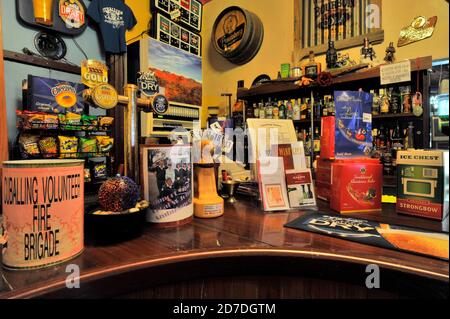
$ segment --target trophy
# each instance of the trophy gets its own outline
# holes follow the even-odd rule
[[[53,0],[33,0],[34,14],[36,23],[43,25],[50,26],[54,25],[53,24]]]

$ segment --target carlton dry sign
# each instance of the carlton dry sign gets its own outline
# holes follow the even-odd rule
[[[5,267],[15,269],[21,269],[38,268],[62,262],[76,256],[82,252],[84,245],[83,233],[84,213],[84,160],[31,160],[29,161],[8,161],[3,163],[2,189],[3,221],[0,234],[0,242],[4,242],[2,262]]]
[[[261,47],[264,35],[264,29],[261,20],[254,14],[244,9],[234,6],[226,9],[218,16],[213,27],[212,42],[217,52],[231,62],[240,65],[247,63],[255,57]]]

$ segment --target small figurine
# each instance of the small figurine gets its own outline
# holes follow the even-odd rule
[[[352,59],[351,59],[349,54],[347,53],[343,54],[339,53],[337,55],[337,66],[341,68],[342,67],[348,67],[356,65],[356,62]]]
[[[389,46],[386,49],[386,55],[384,59],[387,63],[393,63],[395,61],[395,57],[394,55],[396,51],[395,46],[394,48],[393,42],[390,42]]]
[[[328,49],[326,53],[326,58],[327,68],[329,69],[336,68],[337,66],[337,52],[335,48],[334,47],[334,41],[330,40]]]
[[[362,49],[361,50],[361,60],[367,60],[374,61],[374,60],[376,56],[374,49],[370,46],[370,43],[367,37],[365,37],[364,40],[364,45]]]

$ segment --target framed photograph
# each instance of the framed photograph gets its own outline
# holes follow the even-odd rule
[[[151,1],[153,11],[155,8],[167,16],[171,16],[178,17],[173,21],[179,21],[185,26],[198,32],[202,31],[201,30],[201,25],[203,10],[203,6],[200,0],[153,0]]]
[[[147,145],[141,147],[141,183],[145,200],[149,201],[150,205],[147,211],[147,221],[153,223],[161,224],[179,222],[188,220],[192,217],[194,212],[193,201],[193,166],[191,158],[191,145]]]
[[[160,41],[182,50],[200,57],[202,55],[201,48],[201,36],[196,34],[181,26],[160,14],[158,12],[156,16],[156,21],[157,25],[155,38]]]
[[[332,39],[335,43],[335,49],[340,50],[363,45],[365,36],[368,38],[371,44],[377,44],[383,42],[384,38],[384,32],[382,28],[382,0],[344,0],[340,1],[330,0],[294,0],[294,27],[295,33],[294,58],[296,62],[306,57],[311,49],[317,55],[327,52],[328,46],[328,42]]]

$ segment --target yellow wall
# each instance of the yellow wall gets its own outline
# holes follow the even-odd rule
[[[294,37],[293,14],[294,0],[214,0],[204,6],[203,37],[203,103],[206,111],[206,107],[212,105],[226,106],[226,99],[220,96],[221,93],[227,92],[235,94],[238,80],[245,80],[245,86],[249,87],[257,75],[265,73],[275,79],[281,63],[291,62]],[[448,58],[449,36],[449,3],[444,0],[383,0],[382,13],[382,26],[385,32],[385,42],[373,47],[381,61],[384,57],[386,48],[391,40],[396,46],[401,28],[411,23],[412,19],[418,15],[423,15],[427,18],[436,15],[438,16],[437,26],[432,37],[397,49],[396,60],[432,55],[434,59]],[[263,22],[265,31],[264,41],[260,51],[254,59],[244,66],[235,66],[216,53],[210,41],[213,24],[220,11],[232,5],[237,5],[256,13]],[[348,52],[354,59],[358,60],[360,47],[343,51]],[[325,64],[325,58],[322,54],[317,60]]]
[[[125,2],[132,10],[137,20],[137,24],[131,31],[127,31],[126,35],[126,39],[127,43],[131,43],[137,41],[141,39],[141,34],[148,29],[148,24],[150,20],[150,0],[125,0]]]

